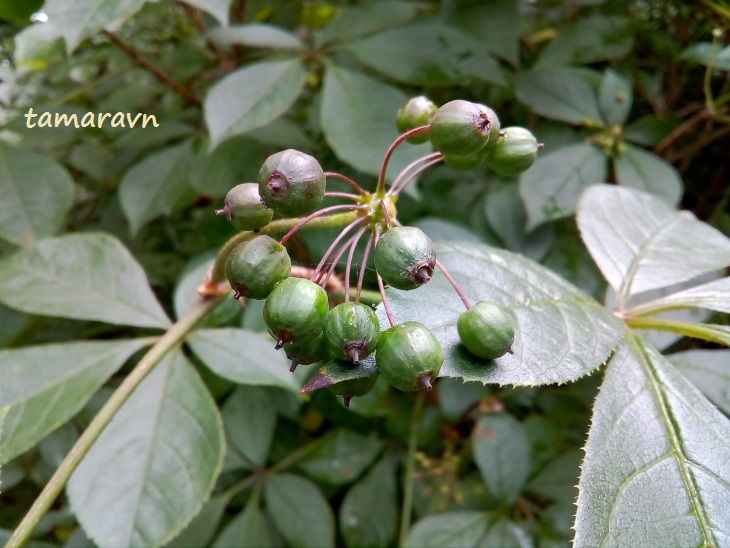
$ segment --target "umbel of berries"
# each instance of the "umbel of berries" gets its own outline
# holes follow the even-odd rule
[[[294,278],[290,277],[280,282],[269,295],[264,306],[263,314],[264,320],[272,334],[277,340],[277,349],[289,341],[300,342],[315,338],[323,333],[324,318],[329,308],[327,294],[321,286],[305,278]]]
[[[293,149],[287,149],[268,157],[259,172],[258,179],[259,186],[258,190],[266,205],[284,217],[293,217],[307,215],[313,212],[319,205],[324,197],[326,182],[326,178],[320,165],[314,157]]]
[[[259,235],[240,243],[233,249],[228,258],[225,265],[226,275],[234,292],[234,298],[247,297],[255,299],[264,299],[269,295],[276,285],[289,276],[291,271],[291,262],[285,247],[274,239],[265,235]]]
[[[444,359],[442,349],[438,341],[430,331],[421,323],[411,321],[393,326],[382,333],[377,347],[376,360],[380,374],[393,386],[403,391],[414,391],[431,388],[431,383],[438,375]]]
[[[423,126],[428,125],[439,108],[431,100],[424,96],[418,96],[412,98],[397,112],[396,119],[397,130],[401,133]],[[422,133],[406,139],[413,144],[426,143],[429,139],[428,133]]]
[[[386,283],[397,289],[408,290],[414,289],[428,282],[433,274],[436,259],[434,245],[430,238],[421,230],[415,227],[404,227],[392,227],[381,237],[376,246],[374,253],[374,261],[377,272]]]
[[[346,302],[338,305],[328,312],[325,318],[324,331],[331,354],[336,358],[349,361],[358,364],[361,359],[373,353],[376,349],[380,334],[380,328],[379,321],[370,307],[357,302]]]
[[[460,315],[457,321],[457,330],[462,344],[475,356],[487,359],[496,359],[510,351],[514,338],[514,325],[503,309],[489,301],[481,301]]]
[[[492,129],[492,120],[497,118],[492,110],[482,105],[462,100],[454,100],[440,107],[431,121],[429,132],[430,139],[435,148],[446,157],[468,156],[476,153],[485,148],[490,138]]]
[[[537,157],[537,152],[541,147],[534,135],[529,130],[519,127],[508,127],[503,130],[495,145],[487,149],[487,163],[490,168],[501,175],[516,175],[525,171],[531,167]]]
[[[239,230],[257,230],[269,224],[273,216],[273,212],[263,201],[259,193],[258,184],[254,183],[243,183],[232,188],[226,195],[223,208],[214,212],[218,215],[225,215],[230,223]]]

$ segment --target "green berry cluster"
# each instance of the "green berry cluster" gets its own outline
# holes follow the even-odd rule
[[[385,285],[401,290],[414,290],[429,282],[437,268],[442,270],[467,308],[458,318],[457,329],[463,347],[476,358],[492,360],[511,352],[515,331],[511,316],[496,304],[483,300],[472,307],[452,278],[437,259],[434,244],[420,228],[399,225],[395,205],[399,193],[423,170],[440,161],[461,169],[486,161],[493,170],[510,176],[530,168],[540,147],[530,132],[522,128],[502,128],[495,112],[484,105],[461,100],[452,101],[439,108],[424,96],[411,99],[396,115],[397,128],[402,132],[386,152],[374,192],[369,192],[344,175],[324,172],[315,157],[290,149],[268,156],[259,173],[258,183],[245,183],[232,188],[224,200],[224,207],[217,211],[241,231],[225,262],[225,273],[236,298],[265,299],[263,317],[277,349],[282,349],[291,361],[291,371],[301,364],[322,363],[350,374],[338,374],[337,382],[317,382],[317,388],[325,386],[346,400],[369,392],[379,373],[391,385],[403,391],[430,389],[445,359],[440,343],[425,325],[411,320],[397,325],[388,305]],[[347,211],[340,226],[346,225],[315,268],[305,270],[310,277],[292,276],[292,263],[284,244],[298,229],[334,211]],[[384,174],[392,152],[401,142],[429,142],[438,150],[407,166],[386,191]],[[383,330],[372,308],[360,302],[364,273],[371,249],[383,306],[391,327]],[[334,305],[325,289],[340,259],[348,251],[344,283],[344,301]],[[368,235],[354,297],[351,301],[350,278],[353,255],[360,239]],[[350,184],[358,193],[326,192],[326,177],[336,177]],[[318,208],[325,196],[343,198],[354,203]],[[362,364],[373,355],[377,369]],[[288,230],[279,241],[271,235]]]

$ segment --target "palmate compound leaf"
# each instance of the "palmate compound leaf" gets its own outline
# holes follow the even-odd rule
[[[90,341],[49,344],[0,351],[0,412],[7,411],[4,428],[0,432],[0,464],[7,462],[41,440],[49,433],[73,417],[94,394],[101,385],[135,352],[147,344],[150,340],[139,339],[135,340]]]
[[[41,240],[34,244],[0,260],[0,301],[10,307],[24,312],[77,319],[102,321],[115,324],[164,328],[171,324],[149,286],[144,271],[120,241],[107,233],[79,233]]]
[[[607,366],[605,379],[595,405],[579,486],[574,546],[623,546],[627,545],[678,546],[726,546],[730,541],[730,463],[730,422],[656,350],[634,335],[628,335]]]
[[[68,485],[68,494],[72,509],[90,538],[100,547],[160,546],[179,533],[198,512],[210,493],[222,466],[225,445],[222,422],[214,401],[195,370],[179,350],[167,356],[140,384],[102,433],[73,474]]]
[[[606,362],[619,340],[623,327],[622,322],[590,297],[555,274],[536,263],[518,255],[478,244],[443,243],[437,246],[437,256],[460,286],[468,300],[473,304],[488,299],[505,308],[515,320],[514,356],[509,354],[492,361],[481,360],[469,354],[460,343],[456,326],[457,318],[465,308],[445,277],[438,272],[430,282],[414,291],[400,291],[389,288],[387,293],[396,322],[417,321],[427,326],[441,343],[445,358],[440,375],[485,383],[524,385],[537,385],[568,382],[584,376]],[[380,325],[388,325],[383,309],[378,307]]]
[[[577,222],[584,242],[607,281],[618,292],[618,307],[624,306],[631,295],[683,282],[705,273],[723,268],[730,264],[730,240],[715,229],[699,221],[690,213],[676,211],[660,199],[640,191],[608,185],[596,185],[586,189],[578,203]]]

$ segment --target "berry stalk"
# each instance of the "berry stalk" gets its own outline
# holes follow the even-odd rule
[[[376,189],[376,193],[384,193],[385,189],[385,175],[389,161],[393,153],[398,146],[409,138],[429,131],[430,125],[424,125],[405,132],[403,133],[394,140],[389,147],[382,161],[379,173]]]

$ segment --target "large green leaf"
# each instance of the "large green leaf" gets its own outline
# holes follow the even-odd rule
[[[222,422],[214,401],[196,372],[181,352],[175,351],[163,360],[131,395],[83,459],[69,481],[68,492],[71,507],[88,535],[98,546],[160,546],[178,534],[199,511],[210,493],[221,469],[224,451],[224,439]]]
[[[186,527],[170,542],[166,546],[170,548],[189,548],[192,546],[207,546],[213,538],[217,530],[232,495],[226,493],[213,497],[205,503],[200,511]]]
[[[670,545],[689,546],[722,546],[730,543],[730,507],[727,503],[730,491],[730,422],[712,405],[660,354],[637,337],[629,335],[608,365],[605,378],[595,405],[580,479],[575,542],[576,546]]]
[[[441,344],[445,358],[440,375],[485,383],[533,385],[567,382],[581,377],[604,363],[618,342],[623,325],[616,317],[588,296],[552,272],[534,262],[512,253],[477,244],[443,243],[437,246],[437,256],[455,279],[472,304],[488,298],[504,308],[515,320],[514,356],[509,354],[492,361],[481,360],[470,355],[460,344],[455,323],[465,308],[446,278],[438,272],[431,282],[414,291],[386,290],[397,323],[410,320],[421,322],[430,328]],[[381,325],[388,325],[383,310],[379,307]]]
[[[226,401],[222,409],[225,430],[231,446],[250,462],[257,466],[262,467],[266,462],[273,437],[277,418],[276,409],[269,393],[264,388],[253,386],[239,386]]]
[[[199,146],[195,160],[192,166],[190,181],[194,189],[206,196],[218,198],[223,198],[231,188],[240,183],[256,181],[262,162],[266,156],[262,147],[258,143],[247,136],[237,136],[226,140],[212,151],[208,150],[208,140],[202,140]]]
[[[14,62],[17,67],[30,70],[38,70],[46,68],[50,63],[62,59],[65,53],[65,44],[60,32],[53,24],[47,23],[36,23],[25,28],[14,36],[15,47],[14,54]],[[35,123],[39,122],[39,118],[34,118]]]
[[[322,30],[321,35],[317,37],[319,44],[338,40],[348,41],[406,23],[415,17],[418,11],[418,6],[412,2],[388,0],[384,0],[362,7],[353,6],[342,11],[342,15]]]
[[[357,478],[369,467],[379,454],[382,448],[382,443],[376,439],[368,438],[345,429],[337,429],[331,431],[319,440],[317,447],[298,462],[296,468],[318,482],[335,486],[349,484]]]
[[[583,72],[575,68],[559,67],[552,66],[517,74],[515,78],[516,92],[518,99],[530,107],[533,111],[546,117],[574,124],[594,123],[600,121],[602,117],[597,102],[596,91],[586,82]]]
[[[678,171],[670,164],[658,156],[627,143],[622,153],[615,158],[614,163],[616,179],[618,184],[644,191],[664,199],[670,206],[676,206],[680,201],[683,191],[683,185]]]
[[[584,242],[610,285],[617,290],[619,306],[624,305],[630,295],[683,282],[704,273],[720,269],[730,264],[730,240],[713,228],[699,221],[689,213],[676,211],[660,199],[642,192],[608,185],[595,185],[584,192],[578,206],[577,222]]]
[[[248,500],[243,511],[231,520],[213,544],[213,548],[257,548],[277,545],[270,523],[265,514],[259,507],[259,491],[256,491]]]
[[[607,69],[604,73],[599,91],[599,107],[603,115],[605,122],[612,125],[623,125],[626,121],[631,110],[633,99],[633,91],[630,82],[611,69]]]
[[[73,181],[64,168],[49,156],[34,153],[26,150],[5,145],[0,142],[0,220],[0,237],[12,243],[20,245],[28,245],[40,238],[52,235],[62,227],[66,216],[73,203],[74,189]]]
[[[267,512],[274,522],[275,526],[290,546],[324,548],[335,546],[335,519],[329,504],[315,484],[301,477],[289,474],[277,474],[267,477],[264,490]]]
[[[205,119],[209,130],[212,147],[216,146],[229,137],[247,132],[267,124],[285,112],[298,98],[304,86],[306,73],[304,66],[299,60],[287,60],[283,61],[266,61],[249,65],[228,75],[214,85],[209,91],[204,104]]]
[[[234,382],[242,384],[278,386],[296,392],[300,389],[297,380],[289,371],[289,363],[283,351],[275,351],[273,342],[269,337],[240,329],[224,328],[218,329],[197,330],[189,336],[187,340],[193,350],[204,363],[215,373]]]
[[[685,308],[702,308],[721,312],[730,313],[730,277],[726,277],[661,297],[643,304],[636,308],[636,312],[669,310]]]
[[[519,61],[520,16],[519,11],[519,3],[515,0],[491,0],[473,5],[466,3],[457,3],[453,14],[448,19],[449,23],[468,33],[478,40],[483,41],[487,50],[514,65],[518,65]]]
[[[690,62],[710,66],[718,70],[730,71],[730,46],[722,47],[720,43],[701,42],[692,45],[682,52],[678,59]]]
[[[470,81],[485,81],[505,85],[506,83],[497,63],[486,50],[483,42],[472,38],[438,21],[429,21],[389,30],[347,45],[347,49],[355,54],[360,61],[391,78],[404,83],[429,86],[438,86],[460,84]]]
[[[606,175],[606,158],[598,148],[586,143],[580,143],[567,146],[539,155],[533,166],[520,177],[520,193],[526,206],[528,217],[528,231],[547,221],[572,215],[575,211],[578,198],[582,190],[591,185],[605,181]]]
[[[63,32],[68,52],[72,52],[82,40],[105,28],[118,27],[140,9],[144,4],[146,0],[46,0],[44,10],[48,16],[48,20]]]
[[[190,5],[201,9],[209,13],[223,25],[228,26],[230,6],[233,0],[182,0],[186,3]]]
[[[123,210],[130,224],[130,232],[134,235],[143,225],[161,215],[168,215],[176,209],[190,202],[196,196],[189,183],[190,161],[192,154],[191,142],[186,141],[145,157],[126,172],[120,183],[119,198]]]
[[[696,386],[714,403],[726,414],[730,416],[730,366],[730,350],[692,350],[673,354],[667,357],[676,365],[678,370]]]
[[[248,46],[281,50],[302,50],[306,48],[297,36],[281,28],[271,25],[256,23],[247,24],[215,29],[208,34],[209,38],[219,44],[228,46],[239,44]]]
[[[94,394],[103,383],[135,352],[149,341],[141,340],[130,340],[74,342],[43,345],[0,351],[0,408],[7,411],[5,426],[0,432],[1,465],[34,445],[49,433],[73,417]]]
[[[474,459],[481,473],[487,492],[496,500],[510,504],[514,503],[519,495],[530,471],[530,444],[521,423],[509,414],[483,416],[476,424],[472,436],[472,451]]]
[[[398,135],[395,123],[395,113],[407,102],[408,97],[398,89],[379,82],[367,76],[343,68],[329,66],[325,77],[321,110],[321,122],[325,137],[337,156],[343,161],[366,173],[375,174],[379,172],[381,161],[389,145]],[[430,145],[413,145],[406,143],[399,147],[391,160],[388,172],[390,180],[409,163],[430,151]]]
[[[97,320],[116,324],[166,328],[171,324],[149,287],[144,271],[124,246],[113,236],[103,233],[80,233],[42,240],[5,258],[0,261],[0,301],[13,308],[35,314],[90,320]]]
[[[398,527],[397,489],[393,464],[387,456],[376,464],[363,479],[358,482],[347,492],[340,508],[339,518],[340,528],[347,548],[378,546],[389,546],[394,538]]]
[[[492,514],[472,511],[458,511],[428,516],[419,521],[411,530],[405,544],[405,548],[457,548],[468,547],[491,548],[502,548],[507,546],[518,548],[531,548],[533,544],[529,534],[519,525]]]

